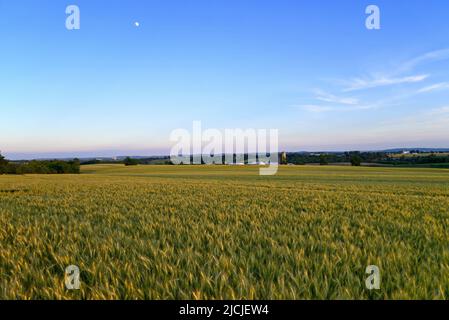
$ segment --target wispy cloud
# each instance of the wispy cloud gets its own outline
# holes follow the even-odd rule
[[[364,78],[366,79],[358,78],[354,79],[348,82],[346,88],[342,91],[346,92],[359,90],[380,87],[394,85],[408,83],[415,83],[420,82],[428,78],[430,75],[415,75],[411,76],[395,78],[386,76],[373,78]]]
[[[368,103],[360,101],[359,99],[354,97],[340,96],[328,93],[320,89],[314,90],[316,103],[292,106],[300,109],[305,111],[314,113],[333,112],[346,112],[375,109],[383,107],[387,105],[394,105],[395,99],[379,100],[373,103]],[[326,102],[327,104],[322,103]]]
[[[442,49],[429,52],[426,53],[407,61],[400,65],[397,71],[398,73],[402,73],[413,70],[416,67],[421,64],[429,62],[446,60],[449,59],[449,48],[445,48],[447,49]]]
[[[429,74],[406,75],[408,73],[412,71],[420,65],[437,61],[449,60],[449,48],[428,52],[409,60],[399,64],[389,72],[369,77],[361,78],[355,78],[348,81],[342,81],[345,87],[342,91],[346,92],[381,87],[401,84],[421,82],[429,77]],[[429,87],[429,92],[439,88]]]
[[[359,102],[359,100],[355,98],[349,97],[341,97],[328,93],[325,92],[321,90],[315,90],[317,100],[325,102],[341,104],[348,105],[357,105]]]
[[[418,129],[417,125],[423,124],[424,123],[430,127],[438,123],[449,123],[449,106],[444,106],[442,107],[435,108],[428,110],[424,110],[420,112],[397,119],[390,119],[382,123],[382,126],[386,127],[393,126],[404,126],[416,129]]]
[[[426,93],[441,90],[449,89],[449,82],[442,82],[440,83],[435,84],[425,87],[421,88],[423,89],[418,90],[418,93]]]
[[[306,111],[316,113],[320,113],[324,112],[333,111],[335,110],[335,107],[327,106],[314,105],[308,104],[310,105],[302,105],[296,106],[294,107],[298,107]]]
[[[391,107],[401,105],[405,100],[410,98],[415,95],[440,90],[449,89],[449,82],[443,82],[425,86],[417,90],[412,88],[394,96],[387,96],[382,99],[374,99],[368,89],[392,86],[404,84],[415,84],[423,82],[431,76],[428,74],[421,73],[409,74],[413,69],[421,64],[449,59],[449,48],[440,50],[429,52],[398,65],[387,73],[373,73],[364,77],[357,77],[347,80],[341,80],[337,82],[340,94],[330,93],[320,89],[313,90],[315,101],[310,104],[296,106],[305,111],[314,113],[333,112],[346,112]],[[366,90],[357,94],[363,98],[364,102],[357,97],[351,96],[350,92],[361,91]]]
[[[335,112],[345,112],[361,110],[365,110],[377,108],[380,106],[376,105],[355,105],[351,106],[345,105],[324,105],[310,104],[306,104],[308,105],[304,105],[294,106],[306,111],[314,113]]]
[[[442,107],[430,110],[428,113],[428,115],[432,116],[441,115],[449,115],[449,106],[445,106],[443,107]]]

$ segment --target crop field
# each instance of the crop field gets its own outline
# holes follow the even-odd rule
[[[0,176],[0,299],[433,299],[449,299],[449,169],[382,168],[318,166],[283,166],[276,176],[258,176],[258,167],[196,166],[149,166],[93,165],[83,167],[81,175],[44,175]],[[64,281],[65,267],[76,264],[80,270],[81,285],[79,290],[67,290]],[[381,281],[379,290],[368,290],[365,285],[367,265],[379,266]]]

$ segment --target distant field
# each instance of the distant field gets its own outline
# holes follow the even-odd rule
[[[46,175],[0,176],[0,299],[80,299],[348,299],[449,299],[449,169],[378,168],[333,166],[282,166],[277,176],[259,177],[257,167],[199,166],[149,166],[93,165],[82,167],[82,175]],[[81,268],[81,291],[68,291],[64,285],[64,270],[71,263]],[[379,266],[381,273],[381,290],[370,291],[365,288],[365,267],[372,264]]]

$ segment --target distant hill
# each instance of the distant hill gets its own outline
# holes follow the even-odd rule
[[[49,160],[54,160],[71,161],[75,159],[79,159],[82,163],[91,161],[112,162],[116,162],[123,161],[127,156],[123,156],[107,157],[103,156],[95,157],[92,156],[88,157],[56,157],[37,157],[33,159],[42,161]],[[401,153],[405,151],[418,151],[422,153],[443,152],[449,152],[449,148],[423,148],[417,147],[415,148],[395,148],[380,150],[361,151],[361,153]],[[358,150],[346,151],[328,151],[323,150],[319,151],[300,151],[286,152],[291,155],[293,154],[305,156],[310,155],[321,155],[319,154],[335,155],[344,154],[348,152],[353,152]],[[166,160],[170,158],[170,155],[160,156],[141,156],[136,155],[132,156],[129,156],[130,158],[148,162],[155,161]],[[21,158],[16,156],[14,162],[24,162],[29,161],[34,158],[29,159],[28,157]]]
[[[449,148],[393,148],[395,149],[391,149],[383,150],[383,152],[390,153],[397,153],[405,151],[417,151],[425,153],[436,152],[449,152]]]

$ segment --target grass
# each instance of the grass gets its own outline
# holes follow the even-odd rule
[[[449,170],[441,169],[295,166],[281,167],[277,176],[260,177],[256,167],[198,166],[147,166],[93,165],[84,167],[81,175],[46,175],[0,176],[0,299],[448,299],[449,292]],[[81,290],[67,290],[64,285],[64,269],[73,263],[81,269]],[[377,265],[381,272],[381,290],[368,291],[365,286],[365,267],[372,264]]]

